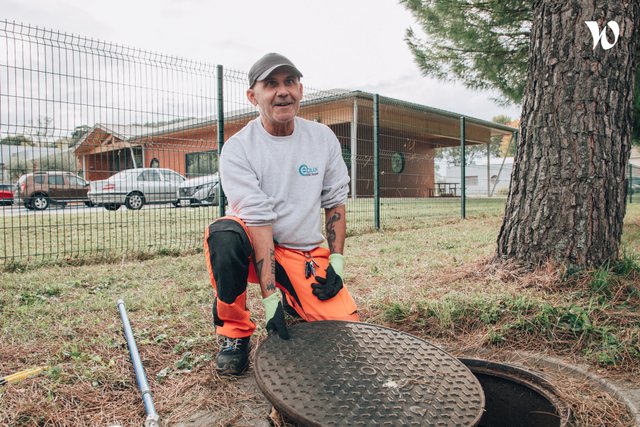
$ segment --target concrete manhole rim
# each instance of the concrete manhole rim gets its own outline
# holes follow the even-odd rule
[[[634,399],[629,397],[629,392],[617,385],[613,382],[595,374],[588,369],[554,357],[542,354],[519,350],[503,352],[503,355],[507,356],[508,361],[504,361],[497,362],[526,368],[521,364],[529,364],[538,369],[547,369],[587,382],[596,388],[607,393],[625,405],[629,414],[636,425],[640,427],[640,399]],[[478,350],[473,352],[467,352],[457,357],[460,359],[476,359],[480,358],[484,360],[496,354],[488,351]],[[550,383],[544,372],[537,372],[538,376]],[[635,391],[640,397],[640,386]]]
[[[406,332],[373,323],[347,321],[328,320],[317,322],[306,322],[293,325],[293,327],[303,327],[310,325],[337,323],[344,325],[354,325],[360,327],[367,327],[380,330],[385,330],[395,335],[399,335],[411,340],[423,343],[434,349],[439,353],[447,357],[459,368],[464,371],[468,372],[468,379],[480,392],[477,397],[479,401],[479,407],[483,409],[486,403],[484,394],[482,391],[482,386],[477,378],[471,370],[456,357],[449,352],[438,345],[419,337]],[[305,415],[297,413],[295,409],[280,401],[280,397],[273,393],[268,384],[264,382],[262,376],[267,373],[258,361],[263,359],[259,356],[265,347],[265,343],[272,337],[268,337],[267,339],[261,342],[255,352],[254,362],[253,366],[255,379],[259,389],[278,411],[288,419],[294,422],[299,422],[306,426],[321,426],[325,425],[314,420],[310,419]],[[470,425],[477,425],[485,412],[481,410],[474,415],[475,419]]]

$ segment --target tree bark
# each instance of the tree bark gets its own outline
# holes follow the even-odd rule
[[[538,265],[547,261],[574,266],[596,266],[618,258],[626,203],[626,171],[631,147],[633,91],[640,23],[640,2],[636,0],[536,0],[533,5],[534,10],[529,55],[527,86],[523,100],[520,140],[516,153],[504,220],[498,237],[496,256],[497,261],[509,259],[529,265]],[[594,49],[594,39],[585,21],[597,21],[601,32],[610,20],[619,23],[620,34],[616,44],[606,51],[599,41]],[[613,32],[607,28],[606,35],[610,43],[614,40]]]

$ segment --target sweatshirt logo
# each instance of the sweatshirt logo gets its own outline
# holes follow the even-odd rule
[[[309,165],[303,164],[298,168],[299,175],[304,176],[311,176],[318,175],[318,168],[307,166]]]

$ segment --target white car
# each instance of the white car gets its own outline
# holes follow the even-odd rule
[[[186,179],[181,175],[171,169],[159,168],[139,168],[137,169],[130,169],[119,172],[105,180],[91,182],[88,197],[95,205],[102,206],[109,210],[117,210],[123,203],[128,209],[139,210],[146,204],[173,203],[177,207],[179,203],[177,193],[179,185]]]
[[[211,205],[218,205],[218,195],[219,177],[218,172],[214,174],[188,179],[181,183],[178,191],[178,195],[180,206]]]

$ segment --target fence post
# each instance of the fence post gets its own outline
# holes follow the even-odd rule
[[[357,167],[358,123],[358,97],[354,95],[353,109],[352,113],[354,118],[351,120],[350,137],[350,153],[351,175],[351,196],[354,201],[357,197],[357,182],[358,176]]]
[[[374,157],[373,168],[374,206],[374,225],[376,230],[380,230],[380,207],[379,176],[379,101],[379,95],[374,93],[373,98],[373,153]]]
[[[491,142],[487,143],[487,172],[486,170],[487,176],[487,197],[491,197],[491,193],[490,189],[491,185],[491,161],[490,163],[491,155]]]
[[[460,120],[460,131],[461,169],[460,167],[461,175],[461,218],[464,219],[466,218],[466,172],[465,168],[466,164],[466,154],[465,117],[461,115]]]
[[[223,83],[224,79],[223,72],[223,65],[217,65],[217,136],[218,158],[218,176],[220,179],[219,161],[224,142],[224,94]],[[226,199],[222,185],[221,180],[219,180],[218,190],[219,194],[218,200],[219,216],[221,217],[225,215],[225,209]]]
[[[629,204],[633,203],[633,166],[630,162],[629,165],[629,175],[628,184]]]

